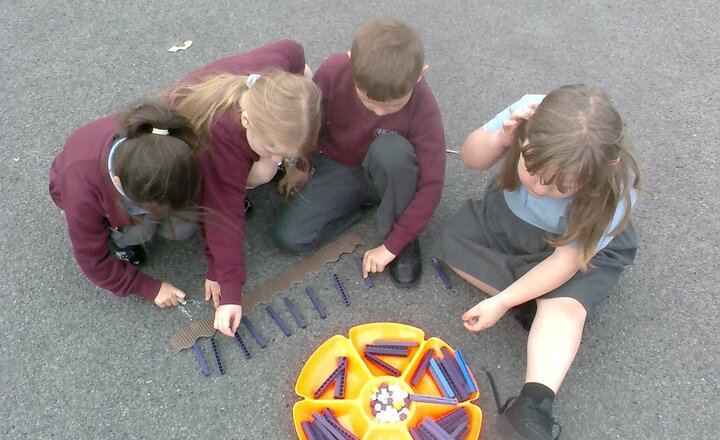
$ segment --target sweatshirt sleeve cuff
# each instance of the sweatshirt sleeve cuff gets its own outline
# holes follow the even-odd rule
[[[213,268],[209,263],[206,272],[206,278],[207,280],[216,281],[217,279],[217,275]]]
[[[146,300],[151,302],[155,299],[158,294],[162,284],[162,281],[151,278],[140,274],[140,277],[137,281],[137,294]]]
[[[238,283],[220,283],[221,294],[220,305],[233,304],[242,305],[242,284]]]
[[[391,232],[385,240],[384,244],[388,251],[389,251],[396,256],[400,255],[400,252],[416,238],[414,237],[398,237],[398,234]]]

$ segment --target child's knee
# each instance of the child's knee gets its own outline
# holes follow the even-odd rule
[[[537,314],[549,314],[555,317],[562,317],[569,321],[584,323],[587,317],[587,310],[578,300],[568,297],[556,297],[558,298],[541,299],[537,300],[538,306]]]
[[[417,163],[417,157],[413,145],[405,138],[398,134],[391,133],[378,136],[371,144],[367,154],[369,159],[377,161],[380,163],[389,165],[405,163],[406,162]]]
[[[310,249],[310,245],[303,240],[299,240],[300,235],[299,231],[287,226],[281,219],[278,223],[273,233],[273,237],[278,247],[286,253],[298,254]]]
[[[277,173],[277,163],[271,160],[263,158],[253,165],[249,173],[246,186],[249,187],[255,187],[270,182]]]

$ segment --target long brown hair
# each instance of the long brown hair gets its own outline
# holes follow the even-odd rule
[[[278,70],[264,72],[249,88],[247,84],[248,76],[225,73],[213,75],[197,83],[181,84],[170,91],[167,96],[168,103],[191,121],[205,144],[211,137],[211,126],[216,116],[227,111],[236,110],[237,125],[241,125],[241,111],[245,111],[252,125],[254,134],[268,146],[280,147],[284,152],[286,157],[304,156],[306,152],[315,147],[321,123],[320,99],[320,91],[310,78]]]
[[[200,178],[197,154],[199,149],[198,138],[192,125],[188,120],[176,112],[159,103],[147,102],[130,108],[119,116],[119,134],[126,138],[113,157],[113,166],[115,173],[120,179],[123,190],[131,201],[151,212],[154,218],[161,220],[166,218],[173,212],[191,209],[195,205],[200,185]],[[168,134],[153,134],[153,128],[156,132]]]
[[[497,182],[506,190],[517,190],[521,184],[517,170],[519,158],[522,153],[528,173],[544,176],[543,184],[555,184],[562,192],[571,189],[576,191],[567,210],[567,229],[561,237],[549,236],[547,242],[554,246],[564,246],[577,241],[580,254],[580,267],[585,269],[596,251],[597,245],[611,223],[618,204],[624,201],[627,209],[621,221],[613,230],[608,232],[610,236],[618,235],[627,227],[632,213],[631,189],[640,187],[640,172],[634,152],[634,145],[620,116],[605,93],[597,87],[580,84],[560,87],[545,97],[530,120],[518,127],[517,141],[504,162]]]

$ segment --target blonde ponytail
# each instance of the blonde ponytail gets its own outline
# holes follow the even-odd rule
[[[210,128],[216,115],[221,114],[236,106],[238,107],[243,95],[248,89],[246,84],[247,76],[235,75],[226,73],[222,73],[195,84],[187,84],[181,85],[172,90],[167,97],[170,106],[174,107],[178,112],[188,118],[196,129],[205,144],[210,138]]]

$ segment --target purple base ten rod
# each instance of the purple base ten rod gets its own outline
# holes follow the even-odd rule
[[[200,365],[202,372],[205,377],[210,376],[210,372],[207,364],[202,353],[202,350],[197,342],[193,344],[193,349],[196,359]]]
[[[374,283],[370,275],[370,273],[367,278],[363,278],[365,284],[367,288],[371,288],[374,287]],[[356,261],[360,272],[361,278],[363,274],[363,258],[361,257],[357,257]]]
[[[439,278],[440,278],[447,289],[451,289],[452,287],[451,283],[447,275],[442,268],[437,258],[433,257],[432,256],[431,261],[431,262]]]

